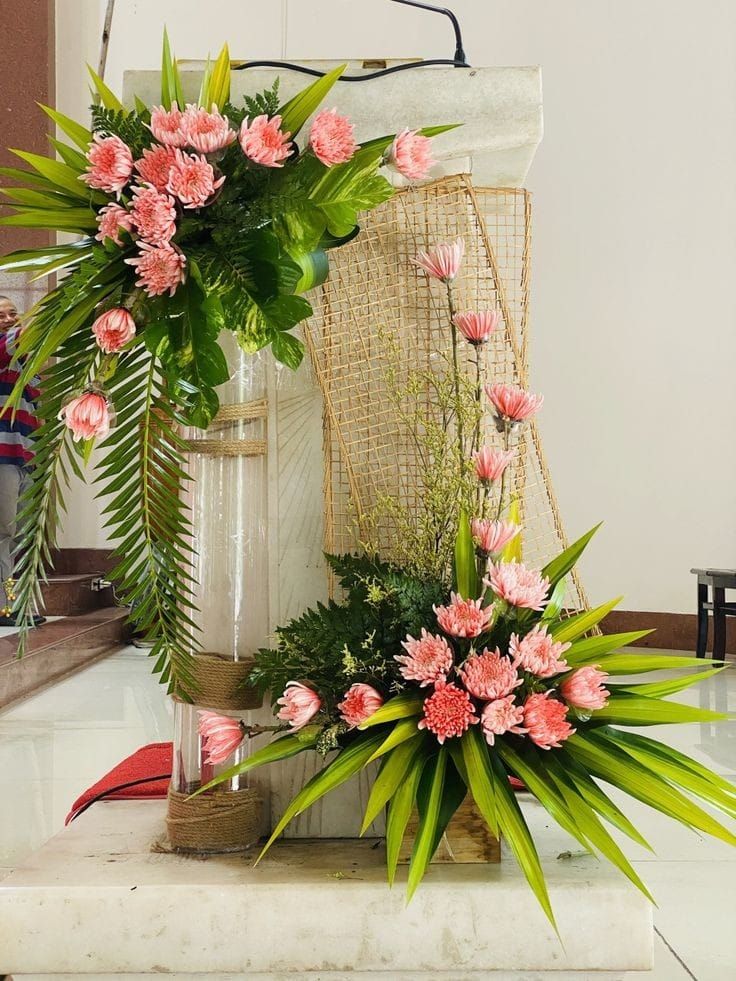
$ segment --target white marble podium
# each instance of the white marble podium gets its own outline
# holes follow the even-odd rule
[[[280,979],[296,976],[330,979],[381,977],[393,981],[482,978],[495,971],[614,972],[652,968],[652,917],[650,904],[616,871],[579,852],[570,838],[551,827],[547,814],[533,800],[522,800],[525,816],[538,837],[561,938],[557,939],[512,858],[506,854],[500,865],[434,866],[409,906],[404,902],[405,869],[392,891],[386,885],[383,849],[373,841],[280,842],[256,870],[252,855],[220,856],[206,861],[150,851],[163,826],[164,802],[110,802],[98,804],[44,846],[0,884],[0,974],[78,978],[157,974]]]

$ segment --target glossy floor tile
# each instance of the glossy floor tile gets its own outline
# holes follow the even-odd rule
[[[171,706],[151,672],[151,662],[144,652],[129,648],[96,664],[48,690],[0,714],[0,876],[63,826],[63,819],[75,797],[119,761],[144,743],[172,738]],[[699,836],[621,794],[616,799],[652,845],[654,853],[622,839],[622,846],[656,899],[655,969],[648,974],[588,975],[591,981],[615,981],[645,977],[658,981],[725,981],[736,975],[736,933],[732,926],[736,900],[736,850],[721,842]],[[647,734],[670,743],[726,776],[736,775],[736,723],[648,728]],[[732,665],[724,673],[678,696],[682,702],[736,713],[736,668]],[[540,974],[516,973],[491,975],[499,981],[536,981]],[[341,981],[336,974],[325,974],[322,981]],[[548,974],[550,978],[566,981],[567,974]],[[543,834],[539,850],[544,853]]]

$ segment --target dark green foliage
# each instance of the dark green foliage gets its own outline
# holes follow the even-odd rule
[[[251,117],[264,114],[268,116],[273,116],[278,113],[280,105],[279,90],[281,80],[277,77],[274,82],[273,86],[269,89],[253,97],[245,96],[244,99],[248,113]]]
[[[93,132],[105,136],[115,135],[130,147],[134,157],[140,156],[143,150],[151,146],[151,133],[145,124],[151,118],[149,113],[142,114],[132,111],[128,112],[124,111],[109,109],[101,105],[92,105],[91,110]]]
[[[280,696],[289,680],[307,680],[316,687],[325,701],[325,709],[329,712],[351,684],[358,682],[370,683],[385,695],[395,692],[401,680],[394,656],[403,652],[401,644],[409,632],[415,635],[433,619],[432,605],[443,601],[445,590],[443,583],[417,579],[380,561],[361,556],[328,556],[329,562],[346,596],[342,601],[319,605],[277,630],[276,648],[258,652],[251,681],[263,691],[270,690],[274,701]]]

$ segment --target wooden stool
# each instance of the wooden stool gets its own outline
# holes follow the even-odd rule
[[[725,602],[725,590],[736,590],[736,569],[720,570],[695,568],[690,571],[697,576],[698,617],[697,648],[697,657],[705,657],[708,637],[708,611],[713,613],[713,642],[712,657],[716,660],[723,660],[725,656],[726,636],[726,616],[736,616],[736,602]],[[712,590],[712,600],[708,596],[709,586]]]

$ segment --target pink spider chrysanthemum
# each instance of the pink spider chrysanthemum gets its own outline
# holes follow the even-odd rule
[[[335,109],[329,110],[325,109],[319,112],[315,117],[310,131],[309,144],[316,157],[327,167],[347,162],[352,159],[357,149],[357,145],[354,138],[354,127],[347,116],[339,115]]]
[[[542,610],[546,604],[551,582],[537,571],[528,569],[521,563],[515,562],[490,565],[488,578],[484,580],[484,585],[490,587],[497,596],[513,606],[535,610]]]
[[[464,338],[471,344],[477,347],[486,343],[497,328],[500,321],[500,313],[496,311],[483,311],[481,312],[474,312],[458,313],[453,316],[453,322]]]
[[[512,449],[508,450],[493,449],[485,445],[473,455],[477,477],[482,483],[487,484],[499,479],[514,458],[516,451]]]
[[[187,136],[184,124],[184,113],[179,108],[177,102],[173,100],[170,110],[166,110],[163,106],[153,107],[151,111],[151,118],[149,127],[154,137],[160,144],[180,148],[187,145]]]
[[[574,734],[575,730],[566,719],[568,711],[567,706],[551,697],[551,692],[547,691],[543,693],[535,693],[529,696],[523,706],[523,721],[529,737],[539,748],[546,750],[553,748],[560,748],[563,742],[570,736]]]
[[[97,216],[98,226],[98,232],[95,238],[103,243],[108,238],[118,246],[123,245],[119,232],[124,231],[130,234],[133,230],[133,223],[131,214],[123,207],[114,202],[100,209]]]
[[[237,134],[231,127],[228,118],[222,115],[214,104],[210,111],[195,105],[191,104],[186,107],[182,121],[182,127],[186,135],[187,144],[202,154],[214,153],[227,147],[236,140]]]
[[[241,126],[239,139],[242,150],[247,158],[260,165],[275,168],[283,167],[283,161],[289,157],[292,151],[292,145],[290,141],[291,134],[280,129],[282,117],[278,115],[270,118],[266,115],[261,115],[251,119],[245,119]]]
[[[530,393],[518,386],[502,383],[497,383],[485,387],[486,394],[493,405],[499,418],[514,423],[520,423],[530,418],[542,407],[544,396]]]
[[[429,276],[448,284],[457,277],[464,253],[465,246],[462,238],[458,237],[453,243],[440,243],[429,251],[420,251],[411,261]]]
[[[493,746],[495,742],[495,737],[509,732],[518,735],[524,735],[527,730],[523,728],[524,714],[524,706],[516,704],[515,695],[509,695],[490,702],[484,707],[481,713],[480,722],[483,733],[488,744]]]
[[[502,655],[498,648],[493,652],[485,649],[482,654],[469,656],[458,673],[469,693],[478,699],[487,700],[501,698],[513,692],[524,680],[518,676],[516,662]]]
[[[337,708],[343,721],[351,727],[359,726],[373,715],[384,703],[384,699],[376,689],[366,683],[356,683],[346,692],[341,702],[337,704]]]
[[[510,521],[475,519],[471,523],[471,529],[473,540],[479,552],[486,556],[500,552],[510,541],[518,535],[521,530],[520,525]]]
[[[402,645],[408,653],[394,656],[401,666],[399,671],[406,680],[419,682],[421,688],[445,680],[453,662],[452,650],[444,638],[429,633],[424,627],[418,640],[409,635]]]
[[[521,638],[515,633],[510,636],[509,649],[510,656],[514,658],[524,670],[540,678],[550,678],[567,670],[568,664],[562,657],[565,651],[569,649],[570,643],[555,642],[549,635],[545,625],[537,624],[531,631]]]
[[[131,217],[138,235],[145,241],[155,245],[162,245],[170,241],[176,231],[176,208],[174,199],[170,195],[160,192],[151,186],[137,186],[132,189],[133,201],[131,207]]]
[[[180,201],[185,209],[194,209],[204,207],[210,200],[216,191],[225,181],[224,175],[216,180],[213,167],[203,155],[186,154],[179,150],[175,150],[175,160],[170,170],[167,191]]]
[[[151,185],[161,192],[165,191],[168,183],[171,170],[176,160],[175,148],[171,146],[154,146],[153,148],[143,150],[141,157],[135,163],[135,168],[140,177],[141,181]]]
[[[451,683],[439,682],[434,693],[425,700],[423,717],[417,727],[428,730],[435,734],[441,745],[448,738],[460,736],[472,725],[480,721],[474,713],[474,707],[468,693]]]
[[[139,245],[140,254],[124,261],[134,267],[138,276],[136,285],[142,287],[149,296],[163,295],[168,292],[171,297],[185,278],[186,257],[169,244],[155,246],[142,241]]]
[[[133,173],[133,158],[129,147],[117,136],[103,136],[97,133],[87,153],[88,171],[79,178],[93,188],[120,195]]]
[[[444,632],[452,636],[460,638],[473,638],[479,636],[487,627],[493,615],[493,606],[482,607],[482,599],[474,600],[465,600],[458,594],[452,592],[450,605],[433,607],[439,625]]]

